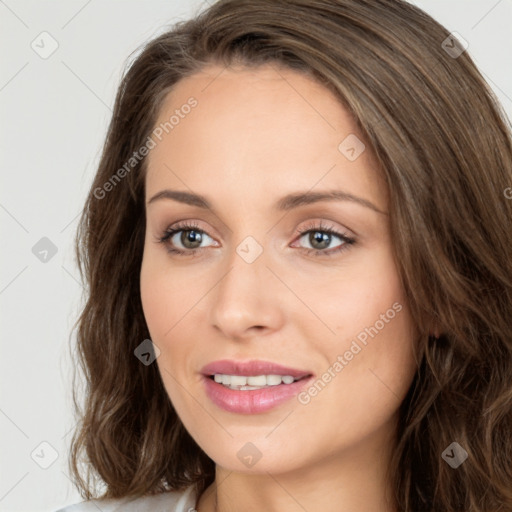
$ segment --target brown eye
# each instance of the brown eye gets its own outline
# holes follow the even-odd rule
[[[165,244],[169,252],[184,255],[191,255],[202,249],[207,247],[201,247],[201,243],[205,241],[204,238],[211,238],[206,232],[200,229],[194,224],[181,224],[167,229],[162,236],[158,238],[158,241]]]
[[[327,249],[329,246],[333,237],[334,236],[330,233],[319,231],[310,231],[308,234],[308,242],[312,247],[314,249],[320,250]]]
[[[181,230],[181,235],[179,238],[180,243],[187,249],[196,249],[201,244],[203,236],[201,231],[193,230]]]
[[[344,233],[341,233],[335,230],[333,226],[324,226],[320,221],[319,225],[313,223],[299,230],[300,235],[299,239],[305,239],[309,245],[309,247],[302,247],[308,254],[313,253],[318,256],[330,256],[341,251],[346,249],[355,243],[355,239],[350,237]],[[342,242],[332,248],[331,246],[335,240],[336,238]]]

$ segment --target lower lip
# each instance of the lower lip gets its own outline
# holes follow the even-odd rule
[[[282,384],[268,387],[256,390],[249,390],[243,391],[230,389],[216,382],[211,378],[204,376],[206,393],[213,403],[224,410],[235,413],[244,414],[255,414],[264,412],[274,408],[296,396],[300,391],[304,387],[310,382],[313,377],[304,378],[291,384]]]

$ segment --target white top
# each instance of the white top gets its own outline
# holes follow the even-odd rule
[[[106,512],[196,512],[195,508],[197,497],[193,491],[193,486],[191,486],[182,491],[170,491],[155,495],[142,497],[137,499],[129,498],[101,500],[95,499],[78,503],[60,509],[55,512],[97,512],[100,510]]]

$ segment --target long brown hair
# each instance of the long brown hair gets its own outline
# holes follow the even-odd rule
[[[86,303],[77,324],[77,355],[86,386],[83,407],[79,404],[75,384],[74,401],[78,422],[71,445],[70,468],[75,483],[84,498],[114,498],[158,493],[195,484],[199,494],[214,480],[215,465],[188,434],[170,403],[156,364],[142,365],[133,350],[149,336],[141,306],[139,280],[145,232],[144,185],[146,158],[126,164],[152,133],[165,94],[181,79],[213,63],[227,66],[235,63],[253,67],[264,63],[277,64],[308,74],[331,90],[353,115],[379,161],[389,189],[391,226],[397,264],[419,337],[416,356],[419,367],[405,401],[400,406],[396,448],[390,465],[394,497],[401,512],[495,512],[512,510],[512,196],[512,147],[510,122],[467,53],[445,28],[419,9],[401,0],[223,0],[148,43],[125,72],[118,93],[101,160],[78,228],[76,249],[81,276],[86,285]],[[468,459],[454,469],[441,454],[455,441],[468,453]],[[439,340],[428,335],[438,328]],[[100,496],[95,485],[105,486]]]

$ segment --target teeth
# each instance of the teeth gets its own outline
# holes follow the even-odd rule
[[[227,384],[224,381],[224,379],[229,380],[228,384],[232,386],[243,386],[247,385],[247,377],[243,376],[237,376],[234,375],[230,376],[223,376],[223,384]]]
[[[234,389],[246,390],[259,389],[264,387],[280,385],[281,383],[290,384],[299,379],[288,375],[283,376],[279,375],[244,376],[220,374],[214,374],[214,381],[221,384]]]
[[[267,378],[264,374],[259,376],[251,376],[247,377],[247,385],[252,386],[266,386],[267,384]],[[231,384],[233,385],[236,383],[233,381],[234,377],[232,375],[231,380]]]

